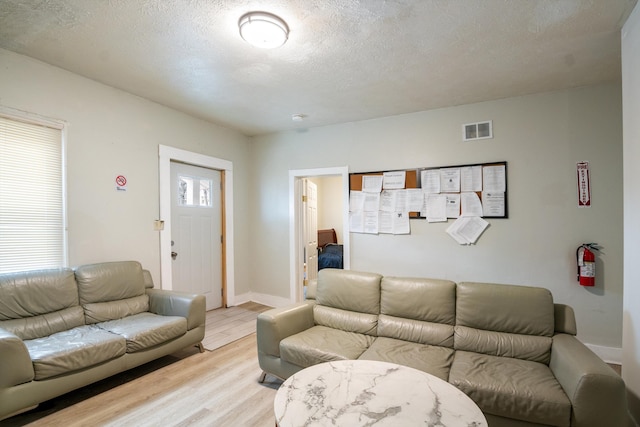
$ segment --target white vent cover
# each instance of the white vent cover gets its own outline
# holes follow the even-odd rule
[[[463,133],[463,141],[469,141],[476,140],[493,138],[492,125],[492,121],[485,121],[481,122],[464,124],[462,129]]]

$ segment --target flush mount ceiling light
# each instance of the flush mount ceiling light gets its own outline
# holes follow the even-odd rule
[[[275,48],[284,44],[288,37],[289,29],[286,23],[282,19],[275,15],[264,12],[249,12],[241,17],[238,24],[241,37],[246,41],[259,48]]]

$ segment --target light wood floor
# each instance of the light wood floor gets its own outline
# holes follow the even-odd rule
[[[269,376],[264,384],[257,383],[261,372],[258,365],[255,333],[213,351],[201,353],[194,347],[96,383],[51,401],[36,410],[0,422],[0,426],[114,426],[240,426],[273,427],[275,423],[273,412],[273,399],[281,381]]]
[[[263,312],[269,309],[270,307],[253,302],[249,302],[237,306],[226,308],[207,311],[206,320],[205,336],[202,343],[207,350],[213,350],[235,341],[256,331],[256,319],[259,313]]]

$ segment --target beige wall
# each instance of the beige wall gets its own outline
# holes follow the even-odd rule
[[[429,224],[422,220],[411,220],[412,234],[407,236],[351,234],[351,265],[354,270],[373,271],[388,275],[424,276],[462,281],[483,281],[543,286],[552,290],[556,301],[571,304],[576,310],[580,338],[586,342],[614,352],[611,359],[620,358],[622,314],[622,166],[621,87],[616,83],[561,92],[535,95],[325,127],[273,134],[254,138],[252,155],[261,161],[255,163],[254,196],[257,202],[251,222],[257,245],[272,248],[256,257],[254,282],[260,281],[260,292],[289,298],[289,280],[288,235],[288,170],[350,165],[350,172],[357,172],[500,161],[508,161],[509,219],[490,219],[491,225],[475,246],[465,247],[459,245],[445,233],[446,223]],[[598,260],[598,286],[594,289],[583,288],[576,283],[575,250],[581,242],[599,242],[604,248]],[[588,209],[577,209],[576,161],[591,161],[593,206]],[[495,139],[461,143],[461,124],[493,119]]]
[[[329,229],[333,228],[336,230],[337,242],[343,243],[343,219],[342,210],[343,206],[342,193],[342,178],[339,176],[319,176],[310,178],[318,186],[318,229]]]
[[[640,288],[638,284],[638,263],[640,259],[640,221],[638,221],[640,209],[640,181],[638,177],[638,165],[640,161],[640,94],[640,7],[636,6],[634,11],[625,24],[622,33],[622,51],[623,59],[622,76],[623,80],[624,136],[624,231],[625,238],[624,247],[624,294],[623,317],[623,377],[628,387],[630,408],[638,426],[640,422]]]
[[[11,52],[0,49],[0,105],[67,121],[67,167],[69,259],[71,266],[94,262],[135,259],[150,270],[158,287],[160,282],[159,235],[153,228],[153,221],[159,217],[158,174],[158,144],[167,145],[232,161],[234,166],[235,246],[235,294],[249,292],[248,270],[248,237],[246,212],[250,209],[247,191],[250,145],[248,139],[241,134],[183,114],[157,104]],[[127,192],[116,192],[114,180],[118,174],[123,174],[128,178]]]

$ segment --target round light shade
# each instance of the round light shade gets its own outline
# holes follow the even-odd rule
[[[274,48],[283,45],[287,40],[289,30],[287,24],[280,18],[272,14],[264,12],[251,12],[242,16],[238,23],[241,37],[246,41],[259,48]]]

